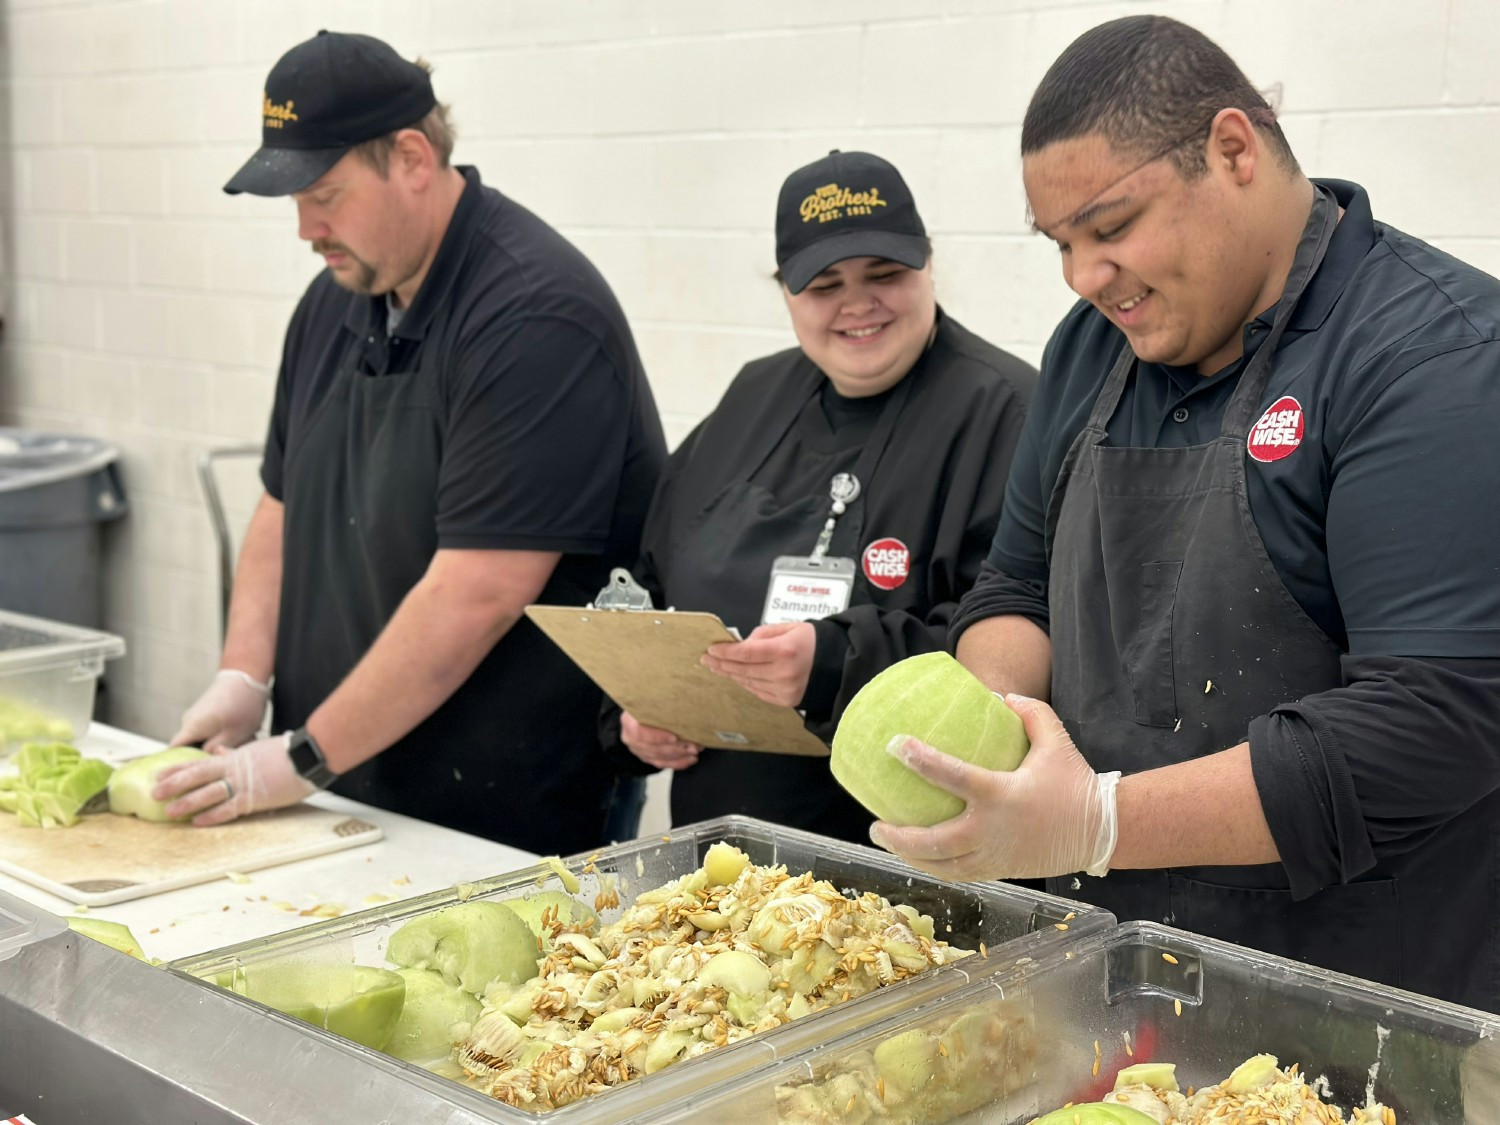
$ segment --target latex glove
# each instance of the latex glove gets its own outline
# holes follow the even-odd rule
[[[269,697],[269,686],[256,681],[246,673],[226,669],[218,672],[205,692],[184,714],[170,745],[200,745],[208,751],[238,746],[251,740],[260,730]]]
[[[294,805],[319,790],[298,774],[288,755],[289,732],[217,752],[207,758],[162,769],[152,795],[155,800],[169,801],[166,812],[174,819],[196,813],[191,823],[201,828],[221,824],[250,813]]]
[[[744,641],[712,645],[700,662],[713,671],[737,682],[766,702],[796,707],[805,695],[815,656],[816,632],[809,621],[758,626]]]
[[[886,750],[927,780],[968,802],[959,815],[931,827],[900,827],[877,821],[871,828],[871,839],[918,868],[953,882],[1058,876],[1080,871],[1104,876],[1117,843],[1118,831],[1115,792],[1119,773],[1096,774],[1079,753],[1055,712],[1043,702],[1012,694],[1004,699],[1022,718],[1032,746],[1019,768],[1009,773],[979,768],[902,734],[892,739]]]
[[[702,747],[697,744],[680,739],[669,731],[640,723],[630,713],[624,712],[621,719],[621,739],[630,751],[647,764],[663,769],[686,769],[697,763]]]

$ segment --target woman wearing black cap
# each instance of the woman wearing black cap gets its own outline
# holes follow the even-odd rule
[[[945,648],[947,622],[985,560],[1036,374],[1029,366],[975,336],[940,311],[935,300],[928,238],[909,191],[894,166],[870,154],[836,152],[791,174],[781,189],[776,222],[778,276],[800,346],[750,363],[738,374],[719,405],[677,448],[655,493],[635,574],[659,606],[714,612],[746,639],[712,648],[704,663],[767,700],[800,709],[811,731],[828,741],[847,702],[875,674],[904,657]],[[825,759],[697,746],[617,712],[606,716],[605,743],[635,772],[673,768],[672,817],[677,824],[736,812],[863,843],[872,818],[834,782]]]

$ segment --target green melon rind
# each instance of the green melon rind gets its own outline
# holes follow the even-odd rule
[[[857,693],[848,706],[832,741],[831,771],[840,784],[876,816],[890,824],[930,826],[960,814],[964,801],[923,779],[885,750],[895,735],[909,734],[947,753],[987,769],[1009,771],[1019,765],[1029,746],[1021,718],[952,657],[939,651],[908,658],[877,675]]]

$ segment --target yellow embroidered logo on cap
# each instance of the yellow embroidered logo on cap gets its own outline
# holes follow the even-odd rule
[[[265,94],[263,104],[264,127],[277,129],[283,128],[286,121],[299,121],[298,115],[294,112],[295,101],[289,100],[283,105],[279,105],[271,101],[268,94]]]
[[[818,188],[815,193],[806,197],[799,206],[803,222],[826,222],[854,216],[873,214],[874,208],[887,206],[887,201],[879,197],[879,188],[872,188],[867,191],[857,192],[834,183]]]

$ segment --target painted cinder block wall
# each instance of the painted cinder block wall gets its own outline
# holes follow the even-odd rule
[[[1285,129],[1309,172],[1362,180],[1382,218],[1500,272],[1500,219],[1489,190],[1500,170],[1500,27],[1495,0],[1173,0],[1157,4],[947,0],[717,3],[669,0],[4,0],[0,125],[5,327],[0,349],[0,422],[105,436],[122,447],[132,515],[107,533],[106,627],[127,637],[130,655],[109,669],[112,722],[163,738],[215,667],[219,626],[216,557],[194,467],[203,450],[261,440],[287,316],[319,263],[298,240],[289,201],[225,197],[219,186],[257,144],[262,76],[283,50],[322,27],[370,32],[434,63],[438,95],[452,104],[460,135],[457,157],[563,230],[597,261],[628,311],[673,442],[705,414],[742,361],[792,342],[771,270],[774,193],[787,171],[833,147],[870,149],[893,159],[907,174],[936,242],[939,299],[968,326],[1034,361],[1069,299],[1049,243],[1027,232],[1017,153],[1019,122],[1032,87],[1059,50],[1081,30],[1119,14],[1156,10],[1188,20],[1221,40],[1261,86],[1279,86]],[[242,527],[258,489],[252,462],[228,463],[221,473],[236,528]]]

